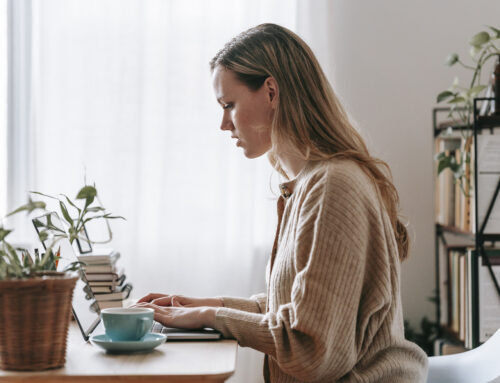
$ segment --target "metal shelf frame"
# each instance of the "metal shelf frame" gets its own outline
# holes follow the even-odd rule
[[[494,128],[500,127],[500,115],[484,116],[480,116],[478,105],[482,102],[495,100],[492,98],[475,98],[473,106],[473,119],[474,153],[475,157],[474,166],[474,180],[475,194],[476,198],[474,198],[476,216],[474,224],[475,229],[475,233],[465,232],[457,228],[436,224],[435,231],[435,247],[436,255],[435,259],[436,275],[437,306],[436,311],[437,324],[440,323],[441,314],[439,301],[440,297],[440,266],[439,241],[442,241],[445,246],[447,245],[445,233],[449,233],[474,242],[475,246],[475,255],[474,263],[478,264],[479,256],[481,256],[485,263],[494,282],[497,293],[500,295],[500,285],[493,271],[489,257],[485,250],[485,243],[491,243],[500,242],[500,233],[484,233],[494,207],[500,193],[500,175],[499,177],[495,191],[486,211],[486,215],[483,222],[478,222],[477,211],[478,213],[478,163],[477,159],[478,155],[477,140],[478,134],[482,134],[483,130],[490,129],[490,134],[494,134]],[[478,297],[475,298],[472,309],[473,321],[472,336],[473,342],[472,346],[475,347],[479,346],[479,306]],[[433,135],[435,139],[441,132],[449,127],[444,127],[438,125],[438,113],[451,110],[449,108],[433,108]],[[474,291],[478,292],[478,268],[476,265],[475,270],[476,274],[474,280],[475,284]],[[450,127],[453,130],[464,130],[469,128],[465,125],[454,125]],[[439,326],[440,336],[447,331]]]

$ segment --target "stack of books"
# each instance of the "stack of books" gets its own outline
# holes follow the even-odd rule
[[[91,253],[78,255],[78,260],[85,263],[83,269],[85,277],[100,309],[115,307],[123,307],[123,301],[129,297],[132,286],[130,283],[125,283],[126,277],[123,268],[118,267],[117,262],[120,257],[120,253],[111,249],[96,249]]]

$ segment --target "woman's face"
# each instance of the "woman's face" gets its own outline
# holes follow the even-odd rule
[[[237,139],[236,145],[242,147],[247,158],[256,158],[266,153],[271,147],[271,124],[276,102],[276,92],[274,79],[268,78],[259,90],[254,91],[238,80],[234,72],[218,65],[213,72],[213,87],[217,100],[224,110],[220,129],[232,132],[231,137]]]

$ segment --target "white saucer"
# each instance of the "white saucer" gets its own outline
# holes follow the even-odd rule
[[[92,336],[90,340],[95,344],[110,352],[126,352],[149,351],[153,349],[159,345],[165,342],[167,337],[164,334],[148,333],[141,340],[133,341],[114,341],[109,338],[106,334],[96,335]]]

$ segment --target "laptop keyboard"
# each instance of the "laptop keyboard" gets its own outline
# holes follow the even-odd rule
[[[154,320],[151,329],[151,333],[167,334],[169,337],[169,339],[219,339],[221,335],[218,331],[208,328],[192,330],[177,328],[166,327]]]
[[[151,332],[154,333],[166,334],[167,332],[167,328],[165,327],[160,323],[156,321],[153,321],[153,324],[151,328]]]

